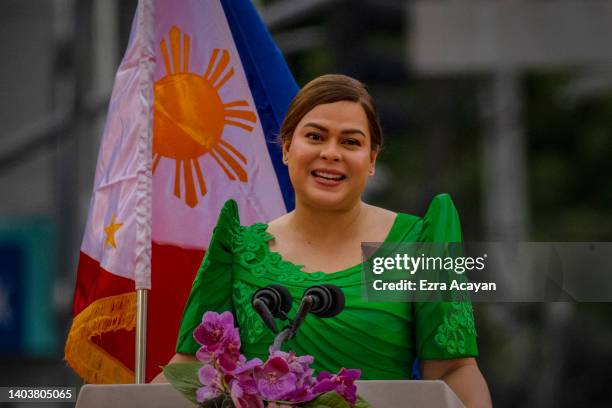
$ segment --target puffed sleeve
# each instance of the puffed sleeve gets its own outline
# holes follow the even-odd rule
[[[417,356],[422,360],[463,358],[461,357],[478,356],[475,326],[471,302],[467,300],[448,302],[415,302],[415,309]],[[440,194],[433,199],[423,219],[423,226],[420,242],[446,243],[461,242],[462,238],[460,223],[456,208],[448,194]]]
[[[233,310],[232,295],[232,262],[233,258],[232,245],[233,236],[238,230],[240,226],[237,204],[234,200],[228,200],[224,205],[221,211],[209,245],[195,279],[183,313],[177,341],[176,351],[180,353],[195,354],[199,347],[193,338],[192,334],[195,328],[200,324],[203,314],[207,311],[213,311],[220,312]]]

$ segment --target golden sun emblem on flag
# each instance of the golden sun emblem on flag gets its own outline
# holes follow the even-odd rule
[[[165,39],[161,39],[160,46],[165,66],[166,75],[154,82],[153,158],[153,172],[154,174],[162,157],[175,160],[174,193],[176,197],[181,198],[181,171],[183,176],[184,196],[185,203],[192,208],[198,204],[194,174],[202,197],[206,195],[207,189],[198,158],[208,153],[231,180],[248,181],[248,176],[243,166],[247,164],[247,158],[233,146],[222,138],[225,125],[237,126],[251,133],[256,119],[254,111],[245,109],[250,105],[246,100],[224,102],[219,95],[219,91],[235,73],[232,67],[228,68],[230,57],[228,50],[222,49],[214,49],[208,63],[205,73],[200,75],[189,71],[189,60],[191,37],[183,32],[181,48],[181,32],[178,27],[174,26],[169,30],[170,54]]]

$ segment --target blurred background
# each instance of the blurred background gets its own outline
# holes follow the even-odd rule
[[[450,192],[461,216],[465,240],[584,241],[612,241],[612,0],[476,1],[462,0],[260,0],[255,3],[300,86],[322,73],[345,73],[366,82],[378,103],[386,140],[375,178],[367,190],[367,201],[393,210],[422,215],[434,194]],[[99,143],[115,72],[126,46],[136,0],[3,0],[0,7],[0,344],[0,386],[17,385],[78,386],[82,383],[63,362],[63,347],[69,324],[79,247],[87,214]],[[495,406],[571,407],[612,405],[608,371],[612,364],[612,306],[602,303],[483,304],[474,305],[480,346],[479,364],[489,384]]]

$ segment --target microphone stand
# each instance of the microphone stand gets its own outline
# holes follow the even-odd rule
[[[270,349],[272,351],[276,351],[280,350],[283,344],[289,340],[294,338],[300,325],[301,325],[313,306],[314,300],[312,296],[306,296],[302,298],[299,308],[293,321],[290,320],[290,324],[288,325],[275,337],[274,342]]]

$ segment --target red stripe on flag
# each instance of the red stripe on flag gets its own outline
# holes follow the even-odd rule
[[[165,365],[175,352],[176,341],[182,313],[194,279],[205,251],[185,249],[170,245],[162,245],[154,242],[152,246],[152,288],[149,292],[148,299],[147,363],[146,378],[147,383],[160,372],[159,365]],[[73,307],[73,316],[75,316],[97,299],[134,291],[134,281],[110,273],[102,268],[96,260],[81,252],[80,257]],[[134,331],[119,330],[105,333],[91,340],[130,369],[134,370]]]
[[[185,304],[191,290],[192,284],[204,256],[204,250],[189,250],[170,245],[161,245],[154,242],[152,250],[152,289],[149,296],[148,315],[147,360],[146,381],[151,381],[161,370],[158,366],[167,364],[168,360],[174,355],[180,323]]]
[[[109,273],[101,267],[99,262],[81,251],[80,253],[76,286],[75,290],[72,313],[73,317],[77,315],[90,304],[96,300],[107,297],[134,291],[134,280]]]

